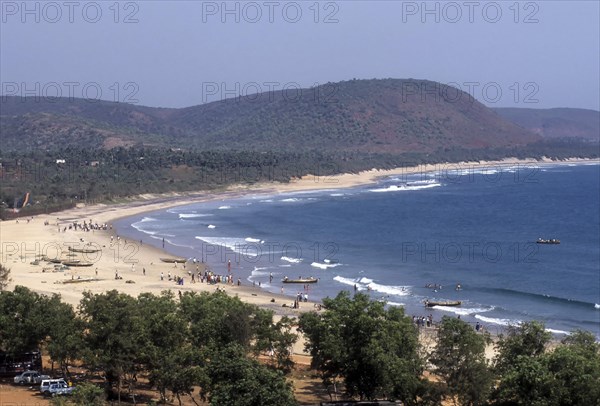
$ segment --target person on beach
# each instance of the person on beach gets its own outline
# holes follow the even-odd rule
[[[164,279],[164,275],[162,271],[160,274],[160,280],[163,281]]]
[[[143,275],[145,276],[146,275],[146,271],[144,266],[143,271]]]

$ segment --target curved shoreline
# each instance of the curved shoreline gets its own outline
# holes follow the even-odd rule
[[[354,175],[350,174],[329,177],[307,176],[286,184],[263,183],[251,186],[237,185],[216,193],[201,193],[154,195],[144,195],[133,201],[111,205],[101,204],[80,207],[62,212],[36,216],[32,219],[23,218],[1,222],[0,238],[2,242],[0,256],[1,263],[10,268],[13,281],[7,288],[12,290],[16,284],[22,285],[41,293],[60,293],[64,301],[76,306],[85,290],[99,293],[114,289],[136,296],[143,292],[159,293],[164,290],[214,291],[216,286],[197,283],[190,285],[188,275],[182,268],[160,262],[160,258],[170,254],[156,247],[131,241],[110,245],[111,234],[115,240],[116,230],[98,231],[69,230],[58,232],[59,226],[63,228],[74,221],[90,221],[100,224],[111,224],[117,220],[153,211],[202,202],[233,198],[256,194],[274,194],[329,189],[339,189],[375,183],[381,177],[396,175],[427,173],[434,171],[477,170],[484,168],[500,169],[517,165],[530,166],[552,166],[582,164],[598,165],[599,160],[573,160],[556,162],[552,161],[510,160],[470,163],[427,165],[383,171],[373,170]],[[237,295],[241,300],[274,310],[279,314],[294,315],[314,308],[314,302],[309,302],[298,310],[282,307],[283,302],[289,304],[294,300],[289,297],[270,293],[261,288],[249,286],[223,286],[229,294]],[[103,249],[97,259],[86,253],[93,266],[67,269],[56,273],[52,266],[41,262],[37,265],[29,264],[42,255],[52,255],[64,251],[70,246],[81,248],[88,242]],[[179,286],[166,280],[160,281],[160,271],[166,276],[169,271],[185,278],[185,285]],[[59,282],[73,278],[95,279],[89,282],[63,284]],[[124,279],[114,279],[116,271]],[[141,274],[144,267],[147,275]]]

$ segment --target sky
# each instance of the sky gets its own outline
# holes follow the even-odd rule
[[[570,107],[600,110],[600,1],[442,1],[204,1],[0,1],[0,94],[30,97],[79,97],[132,103],[156,107],[185,107],[256,92],[300,88],[352,79],[395,78],[427,79],[458,87],[489,107],[520,107],[537,108]]]

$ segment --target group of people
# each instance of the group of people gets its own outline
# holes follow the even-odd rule
[[[66,232],[68,230],[73,230],[77,231],[78,230],[86,232],[98,230],[107,230],[112,229],[112,225],[104,223],[103,224],[93,223],[92,218],[88,221],[83,220],[83,223],[79,223],[78,221],[74,221],[67,226],[63,226],[62,232]],[[57,218],[58,232],[61,232],[61,227],[58,223],[59,223],[59,219]],[[50,223],[46,222],[43,224],[47,225]]]
[[[433,318],[432,314],[427,315],[429,316],[417,316],[413,315],[412,318],[413,323],[414,323],[419,327],[432,327],[433,325]]]

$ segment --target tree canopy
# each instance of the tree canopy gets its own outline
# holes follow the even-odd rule
[[[323,382],[330,390],[337,391],[337,385],[342,382],[348,396],[371,400],[384,398],[400,399],[408,404],[413,404],[423,389],[424,383],[420,377],[423,370],[423,361],[419,356],[418,333],[411,319],[405,316],[402,308],[392,307],[386,309],[384,303],[370,300],[369,296],[359,293],[352,297],[346,292],[341,292],[336,298],[323,300],[327,311],[323,313],[312,312],[301,315],[299,323],[301,331],[305,334],[308,340],[306,346],[312,357],[312,366],[320,372]]]

